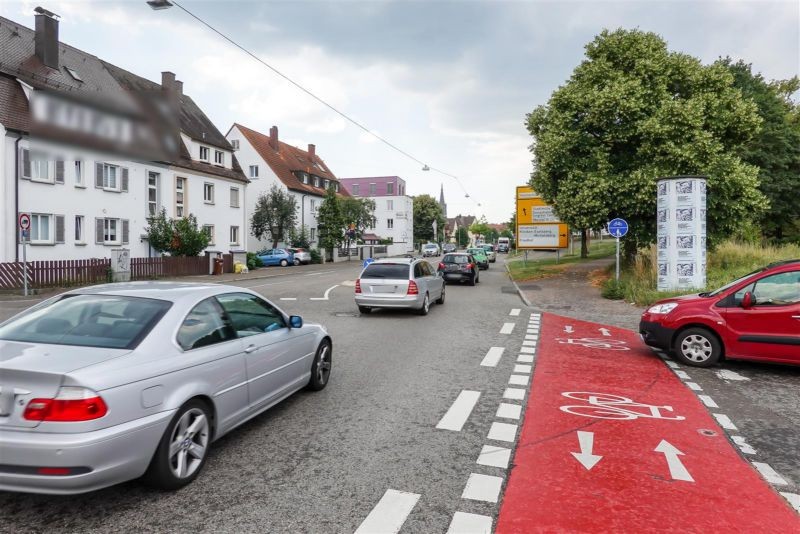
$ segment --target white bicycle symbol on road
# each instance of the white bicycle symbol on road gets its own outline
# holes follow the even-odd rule
[[[622,420],[630,420],[640,418],[650,418],[670,420],[685,420],[683,416],[671,416],[663,414],[662,411],[673,412],[672,406],[660,406],[638,403],[629,398],[611,394],[587,392],[563,392],[561,396],[587,403],[579,405],[561,405],[560,410],[573,415],[595,418]]]
[[[579,345],[589,348],[623,351],[630,350],[625,341],[614,340],[599,338],[557,338],[557,341],[562,344]]]

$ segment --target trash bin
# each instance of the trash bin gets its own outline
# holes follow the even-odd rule
[[[214,258],[213,261],[213,275],[219,275],[223,274],[224,259],[220,258]]]

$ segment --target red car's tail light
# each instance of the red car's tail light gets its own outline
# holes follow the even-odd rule
[[[360,279],[357,279],[355,282],[355,293],[357,294],[361,294],[362,292],[361,288]]]
[[[438,267],[440,270],[444,270],[446,267],[444,263],[440,262]]]
[[[419,293],[418,287],[414,280],[410,280],[408,286],[407,295],[418,295]]]
[[[62,387],[55,398],[33,398],[26,406],[23,417],[27,420],[36,421],[69,422],[89,421],[103,417],[108,411],[107,406],[101,397],[95,392],[86,388],[78,387]]]

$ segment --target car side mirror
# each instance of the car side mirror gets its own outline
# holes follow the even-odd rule
[[[303,321],[302,317],[298,316],[290,316],[289,321],[290,327],[293,328],[301,328],[303,325]]]
[[[752,293],[748,291],[744,295],[742,299],[740,304],[743,309],[748,309],[752,307],[755,303],[755,299]]]

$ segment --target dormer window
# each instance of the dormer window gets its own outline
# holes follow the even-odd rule
[[[71,77],[75,80],[79,82],[83,82],[83,80],[76,70],[73,69],[65,66],[65,69]]]
[[[319,177],[315,176],[313,178],[313,183],[314,187],[320,187],[320,181]]]
[[[225,159],[224,157],[225,155],[223,151],[215,150],[215,156],[214,158],[215,164],[224,166]]]
[[[323,183],[326,190],[329,188],[329,180],[325,179]]]
[[[202,161],[209,161],[209,148],[204,146],[200,146],[199,149],[199,159]]]

